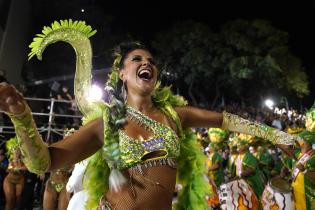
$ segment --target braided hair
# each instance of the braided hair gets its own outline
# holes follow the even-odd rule
[[[126,118],[126,99],[127,89],[123,82],[119,77],[119,72],[124,66],[124,61],[130,52],[137,49],[149,50],[146,47],[138,42],[124,42],[114,49],[114,61],[104,89],[104,97],[103,97],[105,104],[102,109],[102,113],[92,113],[85,121],[85,123],[101,115],[103,117],[104,129],[104,144],[101,150],[100,150],[90,158],[85,174],[84,185],[88,189],[89,199],[86,205],[87,209],[95,209],[97,206],[100,199],[104,194],[104,193],[110,189],[115,191],[119,190],[121,185],[126,181],[124,177],[117,168],[120,160],[119,137],[118,131],[124,126],[127,121]]]

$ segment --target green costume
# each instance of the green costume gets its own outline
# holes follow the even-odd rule
[[[215,170],[211,171],[208,172],[209,178],[213,179],[217,187],[219,187],[222,183],[224,180],[223,171],[222,162],[223,160],[221,156],[218,152],[215,152],[208,155],[208,166],[210,167],[214,165],[214,164],[218,164],[219,166],[219,168]]]
[[[268,180],[270,179],[272,168],[273,170],[274,161],[272,157],[269,153],[270,152],[264,151],[266,152],[262,152],[258,160],[259,162],[260,168],[265,176]]]
[[[262,195],[264,188],[264,180],[263,175],[260,169],[259,169],[257,160],[253,155],[248,152],[246,152],[246,153],[238,155],[237,159],[236,160],[236,172],[237,176],[242,177],[242,172],[243,170],[247,170],[249,168],[254,169],[254,174],[251,175],[246,177],[243,177],[246,181],[253,189],[258,198],[260,199]]]
[[[294,161],[293,167],[294,167],[292,174],[292,185],[294,194],[296,209],[303,210],[308,209],[306,210],[311,210],[315,209],[315,150],[310,150],[304,154],[300,153],[298,156],[298,162]],[[315,143],[315,132],[306,130],[298,135],[305,141],[311,143]],[[304,165],[305,171],[301,171],[295,167],[298,163]]]
[[[238,155],[236,154],[231,154],[229,155],[228,166],[227,164],[228,171],[232,178],[233,177],[236,175],[236,164],[235,166],[236,159]]]
[[[162,158],[158,158],[155,164],[165,164],[165,162],[169,165],[174,166],[176,158],[178,158],[180,151],[179,139],[176,133],[170,128],[158,122],[153,120],[140,112],[128,106],[127,109],[127,116],[134,118],[139,122],[146,126],[153,131],[154,135],[153,139],[143,140],[136,140],[131,138],[124,133],[123,130],[119,130],[120,142],[119,141],[121,155],[121,159],[118,166],[120,170],[126,169],[137,165],[138,164],[143,162],[143,158],[148,154],[153,152],[158,151],[162,154]]]
[[[293,158],[289,156],[284,153],[280,156],[280,158],[282,163],[284,167],[285,167],[291,171],[292,171],[293,167],[294,158],[293,160]]]

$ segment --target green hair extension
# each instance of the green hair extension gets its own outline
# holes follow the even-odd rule
[[[116,167],[116,163],[118,162],[120,157],[119,142],[119,136],[117,130],[118,129],[117,125],[111,125],[111,123],[121,119],[121,112],[120,114],[116,112],[111,113],[109,108],[111,105],[100,103],[98,107],[103,111],[99,113],[99,109],[85,117],[83,123],[85,124],[95,119],[102,117],[104,125],[104,144],[102,148],[95,154],[89,159],[88,165],[85,172],[84,181],[84,187],[88,190],[89,199],[86,205],[86,209],[98,209],[99,201],[104,194],[108,191],[109,187],[109,178],[111,170]]]
[[[101,150],[100,150],[90,159],[86,170],[84,182],[84,186],[88,189],[89,199],[86,205],[87,209],[96,209],[102,196],[109,190],[109,179],[112,169],[116,170],[118,162],[120,158],[119,139],[118,129],[126,122],[124,104],[119,100],[119,96],[114,93],[118,91],[118,85],[119,79],[118,72],[121,55],[116,54],[116,58],[113,64],[111,73],[109,74],[109,78],[106,85],[112,88],[113,96],[112,100],[105,103],[95,104],[97,107],[101,107],[101,112],[98,108],[94,112],[90,112],[83,120],[84,124],[90,121],[102,117],[103,119],[104,131],[104,144]]]
[[[119,67],[121,60],[122,56],[118,53],[115,53],[115,57],[116,57],[114,61],[111,69],[111,73],[109,75],[109,79],[107,83],[107,85],[109,85],[114,88],[116,88],[118,83],[120,79],[119,78]]]

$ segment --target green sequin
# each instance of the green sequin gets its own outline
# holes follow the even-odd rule
[[[124,169],[132,167],[144,161],[140,160],[144,155],[157,150],[163,150],[167,152],[167,154],[158,158],[163,158],[167,157],[172,158],[177,158],[180,152],[179,139],[175,131],[165,125],[154,120],[145,115],[138,111],[130,107],[127,107],[127,111],[128,117],[136,119],[140,124],[153,131],[154,137],[147,140],[134,139],[128,136],[121,130],[119,132],[120,140],[120,144],[121,160],[118,166],[119,169]]]

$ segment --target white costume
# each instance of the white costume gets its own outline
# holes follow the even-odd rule
[[[76,164],[75,165],[75,166],[71,176],[70,177],[66,186],[66,190],[70,193],[74,193],[68,205],[67,210],[85,210],[85,204],[87,200],[88,196],[86,191],[84,191],[83,184],[83,176],[87,165],[87,161],[85,160]]]

